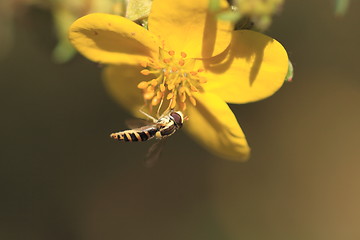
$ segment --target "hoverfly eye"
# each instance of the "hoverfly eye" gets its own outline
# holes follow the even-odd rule
[[[178,125],[180,127],[182,127],[183,122],[183,118],[182,117],[179,113],[175,112],[171,112],[173,113],[170,113],[170,115],[173,119],[177,126]]]

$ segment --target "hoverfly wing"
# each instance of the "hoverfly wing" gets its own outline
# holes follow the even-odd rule
[[[127,119],[125,122],[126,126],[131,129],[137,129],[152,125],[154,125],[155,124],[151,121],[146,120],[142,119],[132,118],[134,119]]]
[[[155,141],[148,150],[144,163],[145,166],[149,168],[153,167],[155,164],[159,159],[163,149],[164,145],[166,141],[166,138]]]

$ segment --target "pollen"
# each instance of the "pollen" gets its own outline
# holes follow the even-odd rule
[[[165,92],[166,88],[164,84],[160,84],[160,88],[159,86],[161,92]]]
[[[180,59],[178,63],[180,66],[184,66],[185,62],[182,58],[181,61]]]
[[[151,80],[151,85],[154,86],[154,87],[158,85],[158,81],[156,79],[152,79],[154,80]]]
[[[196,68],[194,67],[196,59],[191,58],[187,58],[187,54],[183,52],[178,53],[173,50],[166,51],[162,49],[160,49],[159,59],[150,59],[146,62],[142,62],[140,65],[144,68],[140,73],[146,76],[149,75],[156,77],[148,81],[142,81],[136,86],[143,91],[143,97],[150,110],[151,108],[158,105],[160,110],[162,104],[171,109],[178,109],[182,111],[185,111],[188,105],[196,106],[196,100],[193,94],[197,92],[202,92],[203,90],[202,84],[207,83],[206,78],[202,77],[203,68]]]
[[[137,85],[138,88],[143,89],[147,88],[149,84],[148,82],[143,81],[141,82]]]
[[[149,75],[150,73],[150,71],[146,69],[145,69],[141,71],[141,74],[145,75]]]

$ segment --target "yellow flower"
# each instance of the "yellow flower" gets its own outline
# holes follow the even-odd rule
[[[104,80],[110,92],[121,104],[135,115],[144,104],[150,109],[159,107],[161,100],[164,100],[162,106],[174,108],[183,111],[190,118],[183,126],[196,140],[218,156],[233,160],[247,160],[250,150],[242,130],[227,103],[247,103],[265,98],[276,92],[283,84],[288,67],[288,58],[285,50],[277,41],[262,34],[246,30],[234,31],[231,23],[216,19],[214,15],[208,11],[208,0],[183,1],[154,0],[148,22],[149,31],[123,17],[101,13],[87,15],[74,22],[70,29],[69,37],[74,46],[86,57],[94,61],[107,65],[104,71]],[[222,1],[222,8],[228,8],[226,1]]]

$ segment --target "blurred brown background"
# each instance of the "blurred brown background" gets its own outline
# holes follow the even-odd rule
[[[149,144],[118,144],[108,137],[109,132],[125,128],[124,119],[131,117],[107,95],[100,79],[101,68],[80,56],[63,65],[56,65],[51,60],[51,54],[56,42],[50,13],[43,10],[33,9],[16,22],[16,36],[14,46],[7,57],[0,62],[1,145],[0,158],[0,239],[9,240],[80,240],[144,239],[173,240],[217,240],[260,239],[275,240],[322,239],[327,240],[360,239],[360,107],[360,69],[358,61],[360,47],[359,14],[360,9],[358,1],[353,1],[347,14],[341,18],[335,17],[331,0],[309,1],[286,1],[282,14],[275,19],[267,34],[279,40],[287,49],[296,71],[294,82],[287,84],[273,97],[257,103],[232,106],[253,150],[252,157],[248,163],[230,162],[216,158],[198,146],[182,132],[171,138],[165,149],[161,161],[152,169],[143,168],[142,161]]]

